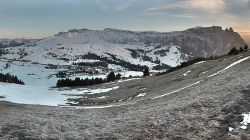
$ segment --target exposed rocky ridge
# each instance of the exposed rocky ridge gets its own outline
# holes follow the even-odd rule
[[[242,47],[246,44],[239,34],[231,28],[223,30],[222,27],[216,26],[211,27],[199,27],[188,29],[184,31],[162,33],[158,32],[136,32],[124,30],[112,29],[108,28],[103,30],[91,30],[83,29],[79,30],[75,29],[67,32],[62,32],[56,35],[55,37],[70,36],[71,40],[75,42],[81,43],[88,42],[95,43],[106,42],[118,44],[141,45],[142,47],[147,46],[151,46],[168,45],[172,44],[180,47],[182,52],[195,57],[203,57],[218,56],[226,54],[230,49],[234,47],[238,48]],[[77,37],[83,38],[79,40]]]

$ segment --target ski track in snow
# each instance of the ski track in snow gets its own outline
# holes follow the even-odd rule
[[[162,97],[170,95],[178,92],[188,88],[201,83],[203,81],[198,81],[194,83],[187,86],[174,91],[173,91],[169,93],[164,94],[159,96],[154,97],[153,99],[157,99]]]

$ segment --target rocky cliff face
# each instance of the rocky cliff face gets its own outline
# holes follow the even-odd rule
[[[230,49],[234,47],[238,48],[242,47],[246,44],[245,42],[238,33],[234,32],[232,28],[227,29],[223,30],[222,27],[216,26],[211,27],[198,27],[189,29],[184,31],[163,33],[155,32],[135,32],[123,30],[112,29],[108,28],[101,31],[97,31],[84,29],[80,30],[71,30],[67,32],[56,35],[59,37],[63,37],[68,36],[72,42],[84,43],[88,42],[94,43],[105,42],[117,44],[140,45],[141,47],[154,46],[164,45],[168,45],[172,44],[180,47],[181,52],[189,55],[195,57],[202,57],[219,56],[228,53]]]
[[[220,27],[209,27],[207,28],[197,28],[189,29],[185,31],[185,36],[181,37],[178,41],[174,42],[179,45],[185,53],[187,53],[195,57],[203,57],[218,56],[223,55],[227,53],[234,47],[238,48],[242,47],[243,48],[244,47],[246,43],[245,42],[238,33],[234,32],[232,28],[231,28],[224,30]]]

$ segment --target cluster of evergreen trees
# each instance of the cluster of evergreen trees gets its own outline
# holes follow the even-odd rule
[[[148,68],[146,68],[143,72],[143,76],[145,77],[146,76],[150,76],[150,73]]]
[[[172,67],[168,65],[161,63],[163,64],[159,64],[153,67],[153,70],[163,70],[170,69]]]
[[[24,82],[20,80],[15,76],[8,74],[4,74],[0,73],[0,82],[9,83],[21,84],[24,85]]]
[[[114,72],[110,72],[112,73],[108,74],[106,79],[99,78],[95,78],[94,80],[94,78],[90,79],[86,78],[86,79],[75,78],[74,80],[68,79],[70,78],[65,79],[61,79],[57,81],[57,87],[68,87],[85,86],[90,86],[104,83],[117,80],[121,79],[121,74],[114,75],[116,74]]]
[[[73,63],[73,65],[83,66],[96,67],[108,67],[108,64],[105,62],[99,61],[101,62],[83,62]]]
[[[106,62],[108,64],[112,64],[119,65],[123,67],[129,69],[127,70],[136,71],[142,71],[146,69],[147,67],[148,66],[144,66],[132,64],[123,60],[119,59],[114,55],[112,54],[108,54],[112,59],[106,57],[102,57],[92,53],[88,53],[88,54],[82,56],[82,59],[92,59],[99,60],[103,62]]]
[[[57,87],[66,87],[81,86],[89,86],[103,83],[106,81],[101,78],[97,78],[93,79],[95,78],[90,79],[86,78],[87,79],[74,78],[76,79],[72,80],[68,78],[66,79],[62,79],[57,81]]]
[[[248,45],[246,44],[244,48],[241,47],[240,49],[236,49],[235,47],[231,49],[229,53],[227,54],[230,55],[238,55],[240,53],[248,50]]]
[[[121,79],[121,75],[119,72],[116,76],[114,72],[111,72],[111,73],[107,75],[107,82],[113,81]]]
[[[130,49],[126,49],[129,50],[131,53],[132,58],[136,59],[141,56],[139,54],[136,50]]]

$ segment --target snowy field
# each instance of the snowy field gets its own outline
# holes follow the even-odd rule
[[[16,103],[28,104],[32,104],[47,105],[52,106],[65,105],[69,102],[66,100],[70,97],[71,99],[71,95],[88,94],[94,94],[107,92],[118,89],[120,87],[106,88],[86,88],[70,90],[61,90],[49,88],[45,86],[37,86],[25,85],[9,84],[1,83],[0,86],[0,95],[5,96],[5,100]]]
[[[15,103],[47,105],[52,106],[65,105],[68,103],[67,99],[72,97],[72,95],[93,94],[97,94],[111,91],[120,88],[118,87],[108,88],[102,87],[104,88],[78,88],[74,89],[66,88],[56,89],[58,88],[51,88],[56,86],[57,80],[60,79],[56,77],[56,73],[66,69],[46,69],[44,65],[34,64],[17,61],[13,61],[9,62],[7,60],[0,60],[0,73],[5,73],[3,74],[9,73],[16,76],[23,81],[25,85],[10,84],[4,83],[0,83],[0,96],[6,97],[5,100],[10,101]],[[94,78],[101,78],[106,79],[108,72],[103,74],[90,75],[84,74],[74,74],[67,78],[74,79],[78,77],[82,79],[89,78],[89,79]],[[120,74],[124,77],[130,77],[130,75],[134,77],[139,77],[143,75],[143,72],[127,71],[121,71]],[[9,68],[5,69],[4,66],[9,63]],[[128,81],[126,80],[121,80],[118,82]]]
[[[105,88],[101,89],[94,89],[58,90],[54,88],[58,80],[57,75],[60,72],[66,72],[66,78],[73,79],[77,77],[84,79],[101,78],[103,79],[107,77],[108,71],[113,70],[116,74],[120,73],[122,77],[132,77],[135,79],[143,76],[143,72],[135,71],[127,71],[122,65],[108,64],[107,68],[101,69],[100,74],[90,75],[91,74],[82,73],[82,68],[76,66],[72,66],[73,63],[86,62],[101,62],[91,55],[91,58],[84,58],[83,56],[91,53],[104,58],[115,61],[118,59],[131,64],[144,66],[143,65],[148,66],[150,70],[154,67],[160,64],[165,64],[171,66],[176,66],[188,58],[180,51],[180,47],[173,44],[163,45],[152,43],[146,46],[140,41],[137,43],[118,43],[124,39],[120,38],[117,38],[117,33],[109,29],[102,31],[92,31],[86,30],[75,32],[74,31],[60,34],[38,41],[34,44],[28,47],[24,45],[17,47],[11,47],[0,50],[5,53],[0,54],[0,73],[6,74],[7,73],[16,76],[26,84],[24,85],[6,84],[0,83],[0,96],[6,96],[6,100],[12,102],[28,104],[55,105],[65,104],[67,99],[67,95],[73,94],[89,94],[107,92],[114,89]],[[137,52],[137,56],[132,56],[133,51],[130,50],[133,50]],[[133,79],[126,79],[124,80],[117,81],[120,82],[128,81]],[[130,39],[134,38],[134,35],[128,34]],[[153,60],[147,60],[142,57],[147,57]],[[159,72],[157,69],[150,72]],[[105,35],[107,32],[109,35]]]

